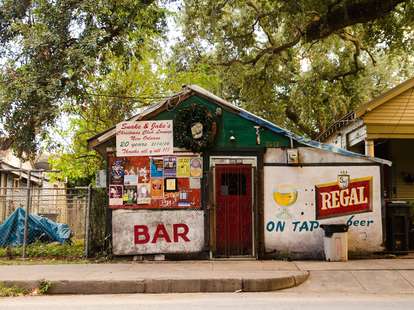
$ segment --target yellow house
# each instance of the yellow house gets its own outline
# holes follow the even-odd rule
[[[387,206],[386,211],[387,217],[386,221],[387,239],[389,249],[397,251],[414,250],[414,78],[411,78],[367,103],[357,110],[350,113],[335,122],[324,132],[318,137],[320,141],[370,156],[383,158],[392,161],[392,167],[384,167],[384,198]]]

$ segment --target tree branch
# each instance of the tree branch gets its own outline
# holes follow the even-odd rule
[[[358,23],[365,23],[385,16],[395,9],[396,6],[401,3],[407,2],[410,0],[348,0],[339,5],[339,3],[335,3],[326,14],[321,16],[319,19],[315,19],[309,24],[307,26],[305,30],[305,38],[308,42],[321,39],[326,37],[333,33],[346,27],[354,25]]]
[[[264,55],[269,54],[276,54],[280,53],[280,52],[292,47],[298,43],[299,43],[300,39],[301,39],[302,35],[300,31],[298,31],[295,37],[290,41],[284,44],[277,46],[271,46],[267,48],[261,50],[257,53],[255,57],[252,58],[247,60],[243,60],[237,59],[235,58],[229,61],[220,63],[218,64],[224,66],[229,66],[235,63],[238,63],[246,65],[248,64],[255,65]]]

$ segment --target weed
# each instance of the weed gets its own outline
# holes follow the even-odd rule
[[[47,293],[49,290],[52,284],[50,281],[46,280],[42,280],[39,284],[38,292],[42,295]]]
[[[29,291],[25,289],[14,286],[9,287],[4,285],[3,283],[0,283],[0,297],[4,297],[21,296],[29,294]]]

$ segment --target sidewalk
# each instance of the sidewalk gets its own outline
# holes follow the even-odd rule
[[[161,262],[140,262],[105,264],[34,265],[16,265],[0,266],[0,282],[11,285],[32,289],[39,287],[40,281],[45,280],[52,284],[47,293],[54,294],[106,294],[129,293],[183,293],[206,292],[242,292],[272,291],[289,288],[293,292],[318,292],[322,294],[328,292],[361,293],[414,293],[414,259],[374,259],[370,260],[354,260],[346,262],[302,261],[289,262],[283,261],[201,261]]]
[[[309,271],[310,275],[307,281],[299,287],[288,290],[289,291],[299,293],[319,293],[321,294],[339,292],[352,294],[357,293],[374,293],[397,294],[414,294],[414,259],[373,259],[371,260],[355,260],[347,262],[325,262],[309,261],[295,262],[299,269]]]
[[[180,293],[203,292],[235,292],[242,291],[247,292],[270,291],[294,287],[304,282],[308,276],[308,272],[299,270],[294,263],[279,261],[184,261],[182,262],[156,262],[105,264],[36,265],[18,265],[0,266],[0,281],[8,286],[14,285],[28,289],[39,287],[41,281],[47,281],[51,284],[48,294],[106,294],[129,293]]]

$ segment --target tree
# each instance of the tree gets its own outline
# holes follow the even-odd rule
[[[87,98],[82,105],[65,105],[67,128],[60,130],[55,126],[49,133],[48,141],[44,144],[49,152],[54,153],[49,159],[52,168],[61,172],[50,176],[68,180],[69,184],[78,186],[90,184],[94,179],[96,171],[104,168],[104,162],[98,153],[87,148],[87,139],[112,127],[136,113],[141,109],[150,104],[156,103],[179,91],[182,85],[194,83],[216,91],[219,83],[212,71],[199,67],[194,71],[177,72],[176,67],[172,64],[165,63],[162,53],[151,46],[147,46],[141,50],[141,59],[133,59],[126,65],[122,57],[110,56],[107,61],[108,65],[111,69],[107,74],[89,76],[86,90]],[[63,140],[68,142],[61,144],[55,142]]]
[[[142,46],[154,36],[161,34],[165,26],[164,11],[152,0],[60,0],[56,1],[46,0],[3,0],[0,5],[0,52],[5,62],[0,74],[0,113],[4,131],[19,156],[33,157],[39,145],[39,140],[45,136],[47,127],[52,126],[62,111],[63,102],[73,106],[84,104],[88,98],[85,91],[88,87],[87,76],[105,74],[111,70],[106,58],[110,55],[121,56],[126,63],[140,58]]]
[[[206,0],[186,0],[183,5],[182,19],[184,39],[176,50],[175,58],[181,64],[182,54],[189,55],[190,62],[185,63],[184,70],[188,70],[194,64],[205,61],[210,65],[215,65],[223,82],[221,95],[250,110],[297,132],[315,138],[335,119],[353,109],[376,94],[408,77],[413,66],[410,56],[413,45],[414,0],[388,0],[273,0],[224,0],[220,1]],[[191,50],[181,48],[185,46],[192,46]]]

